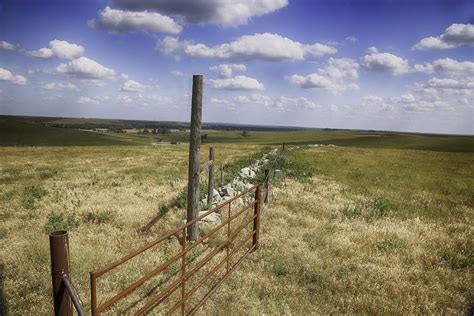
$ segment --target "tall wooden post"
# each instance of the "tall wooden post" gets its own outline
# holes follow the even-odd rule
[[[259,244],[259,234],[260,208],[261,198],[260,191],[260,187],[258,184],[255,191],[254,217],[253,226],[253,250],[251,251],[255,251],[258,248]]]
[[[214,148],[212,147],[210,147],[209,154],[209,160],[213,162],[212,163],[209,167],[208,180],[208,191],[207,204],[210,205],[212,204],[213,195],[214,183]]]
[[[224,185],[224,165],[225,164],[221,163],[220,170],[220,182],[221,182],[220,186],[223,187]]]
[[[263,204],[264,203],[265,205],[268,204],[269,188],[269,169],[265,169],[264,172],[264,192],[265,192]]]
[[[192,101],[190,134],[189,157],[188,182],[187,203],[187,222],[191,221],[198,217],[199,195],[200,154],[201,134],[202,102],[203,88],[203,75],[193,75]],[[199,235],[198,224],[196,223],[188,227],[188,239],[192,241],[197,240]]]

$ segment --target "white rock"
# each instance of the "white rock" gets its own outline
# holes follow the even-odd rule
[[[221,217],[219,213],[214,212],[212,213],[211,213],[199,221],[200,223],[207,224],[219,224],[221,221]],[[207,212],[208,211],[200,211],[198,215],[198,216],[202,216],[203,214]]]

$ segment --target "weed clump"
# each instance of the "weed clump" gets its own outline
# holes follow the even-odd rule
[[[396,236],[391,236],[393,237],[386,238],[376,244],[376,247],[379,251],[384,252],[397,252],[399,251],[407,248],[407,242],[401,239]]]
[[[36,202],[42,198],[43,196],[47,195],[48,192],[43,188],[42,187],[33,185],[34,186],[29,186],[24,188],[23,193],[22,204],[25,208],[30,210],[35,208],[36,204]]]
[[[86,212],[83,216],[83,222],[88,223],[99,224],[103,224],[111,221],[112,217],[112,211],[108,210],[104,211],[90,211]]]
[[[44,226],[44,230],[49,233],[60,230],[64,230],[68,231],[73,230],[79,227],[79,222],[74,214],[69,214],[71,215],[66,216],[62,213],[51,212],[48,216],[48,221]]]

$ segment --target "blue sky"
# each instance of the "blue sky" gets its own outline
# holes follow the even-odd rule
[[[425,132],[473,134],[474,82],[474,1],[401,1],[235,0],[193,0],[16,1],[2,0],[0,4],[0,114],[34,115],[189,121],[192,74],[203,74],[205,78],[204,121],[217,122],[317,127],[374,129]]]

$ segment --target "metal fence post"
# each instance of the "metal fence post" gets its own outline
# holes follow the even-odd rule
[[[258,184],[256,187],[255,195],[254,216],[253,229],[254,233],[253,236],[253,251],[257,249],[258,248],[259,240],[259,232],[260,212],[260,198],[261,200],[260,193],[260,187]]]
[[[70,261],[69,250],[68,235],[67,231],[55,231],[49,235],[52,279],[53,294],[54,312],[56,316],[68,316],[73,314],[71,299],[62,280],[63,275],[69,277],[70,271]]]
[[[209,154],[209,160],[213,162],[212,163],[209,167],[208,177],[208,191],[207,204],[210,206],[212,203],[213,196],[214,182],[214,148],[212,147],[210,147]]]

